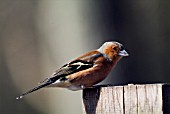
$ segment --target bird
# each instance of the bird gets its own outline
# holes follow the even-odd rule
[[[105,79],[110,72],[116,65],[119,60],[123,57],[125,56],[129,56],[129,55],[122,44],[118,42],[114,41],[107,41],[109,42],[105,42],[102,46],[95,50],[89,52],[83,55],[64,65],[57,70],[49,77],[42,81],[38,86],[34,88],[29,90],[22,94],[18,97],[15,99],[20,99],[24,97],[26,95],[33,92],[45,87],[55,87],[66,88],[73,91],[79,90],[83,90],[83,89],[92,87]]]

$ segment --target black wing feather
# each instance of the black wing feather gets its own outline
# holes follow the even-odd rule
[[[57,70],[55,74],[52,75],[54,76],[50,78],[55,81],[59,79],[60,77],[62,81],[63,77],[65,80],[65,76],[67,76],[76,72],[87,69],[93,66],[93,63],[91,62],[85,62],[81,60],[78,60],[74,61],[70,63],[65,65],[58,70]]]

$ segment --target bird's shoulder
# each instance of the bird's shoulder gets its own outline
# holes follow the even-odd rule
[[[103,56],[103,54],[96,50],[89,52],[77,58],[76,60],[80,60],[86,62],[95,62],[96,58],[97,60],[98,58]]]

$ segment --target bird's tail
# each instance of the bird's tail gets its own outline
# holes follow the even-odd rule
[[[53,83],[53,81],[49,80],[44,83],[28,91],[24,93],[15,99],[21,99],[26,95],[40,89],[49,85]]]

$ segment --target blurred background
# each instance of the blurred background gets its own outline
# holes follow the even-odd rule
[[[106,41],[116,41],[120,42],[124,45],[130,56],[122,59],[115,69],[103,83],[118,85],[121,85],[131,83],[166,83],[170,82],[170,74],[169,70],[170,66],[170,44],[170,1],[166,0],[133,0],[129,1],[117,0],[0,0],[0,110],[1,114],[81,114],[82,112],[81,91],[74,92],[64,89],[53,88],[40,90],[27,96],[21,100],[14,99],[23,92],[37,85],[37,83],[50,75],[58,68],[75,58],[84,53],[99,47]]]

